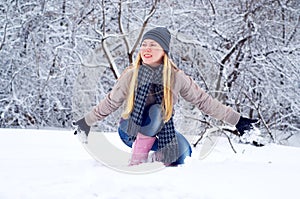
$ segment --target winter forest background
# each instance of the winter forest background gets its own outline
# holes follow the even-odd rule
[[[210,94],[248,117],[262,119],[258,125],[264,136],[273,142],[283,143],[292,136],[300,133],[300,89],[300,5],[298,0],[193,0],[189,1],[173,0],[146,0],[140,1],[126,0],[0,0],[0,13],[0,128],[70,128],[72,120],[78,119],[105,97],[122,72],[134,59],[139,46],[141,36],[147,29],[157,26],[166,26],[171,32],[172,36],[170,56],[174,62]],[[199,135],[209,128],[217,127],[221,132],[223,124],[205,115],[184,100],[180,100],[175,109],[176,127],[184,134]],[[121,109],[94,126],[101,131],[116,131]]]

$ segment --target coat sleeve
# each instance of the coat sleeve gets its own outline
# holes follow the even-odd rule
[[[85,119],[88,125],[90,126],[94,124],[94,123],[103,119],[111,113],[118,109],[123,103],[126,99],[128,91],[131,78],[133,73],[133,69],[127,68],[122,74],[112,89],[104,99],[96,106],[92,108],[92,110],[85,115]]]
[[[219,120],[221,120],[228,123],[232,125],[236,125],[240,117],[240,114],[231,108],[231,107],[223,105],[222,103],[215,99],[198,86],[192,79],[192,78],[186,75],[183,71],[178,71],[176,77],[176,82],[180,85],[178,89],[180,94],[186,101],[190,102],[196,106],[204,113]]]

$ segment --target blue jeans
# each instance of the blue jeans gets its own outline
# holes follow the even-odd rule
[[[191,147],[189,143],[183,135],[176,131],[176,134],[178,142],[178,148],[180,156],[178,158],[175,162],[170,165],[175,165],[184,164],[184,161],[187,156],[191,156],[192,151]],[[121,128],[118,128],[118,132],[121,139],[127,146],[132,147],[133,141]],[[156,139],[151,149],[153,151],[157,151],[158,149],[158,139]]]

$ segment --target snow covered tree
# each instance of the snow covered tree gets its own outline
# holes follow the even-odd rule
[[[107,94],[124,68],[130,65],[134,59],[143,33],[146,29],[158,26],[165,26],[170,29],[172,36],[171,57],[179,67],[194,78],[197,83],[213,96],[236,109],[244,115],[261,119],[260,127],[266,135],[275,141],[281,141],[299,132],[299,91],[300,85],[299,71],[300,55],[299,45],[300,7],[297,1],[287,0],[223,0],[219,1],[205,0],[186,1],[172,0],[148,0],[142,1],[120,0],[113,1],[105,0],[98,1],[94,0],[82,1],[59,0],[11,1],[5,0],[0,2],[0,107],[1,127],[69,127],[72,120],[80,117]],[[201,114],[195,107],[181,100],[177,106],[176,125],[183,133],[197,134],[209,125],[223,125],[218,122]],[[100,130],[115,131],[120,111],[98,124]],[[199,132],[189,132],[191,126]]]

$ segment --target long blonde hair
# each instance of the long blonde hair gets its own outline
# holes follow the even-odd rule
[[[173,110],[173,99],[172,86],[174,79],[172,71],[172,68],[177,68],[175,64],[170,60],[167,54],[165,54],[163,58],[164,67],[163,70],[163,88],[164,88],[163,92],[162,109],[164,118],[164,122],[165,122],[169,121],[172,116]],[[135,90],[137,86],[137,81],[139,68],[141,64],[141,55],[139,52],[135,62],[133,66],[134,70],[132,78],[130,83],[129,88],[127,99],[127,103],[123,112],[122,117],[126,119],[128,118],[133,109],[134,103],[135,94]]]

